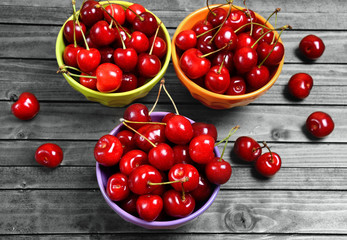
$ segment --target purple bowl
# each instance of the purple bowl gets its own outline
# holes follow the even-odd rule
[[[215,199],[220,189],[220,185],[216,185],[209,199],[198,209],[188,216],[183,218],[173,220],[165,221],[155,221],[149,222],[128,213],[121,208],[114,202],[109,198],[106,192],[106,189],[108,178],[114,173],[112,168],[104,167],[97,163],[96,164],[96,174],[99,187],[102,194],[108,205],[121,217],[126,221],[145,228],[150,229],[175,229],[179,227],[184,225],[190,221],[198,217],[209,208]],[[161,121],[162,119],[169,112],[153,112],[151,115],[152,121]],[[123,124],[121,124],[116,127],[109,133],[112,135],[116,135],[122,128]],[[214,150],[217,157],[221,156],[217,146]],[[195,122],[189,119],[191,123]]]

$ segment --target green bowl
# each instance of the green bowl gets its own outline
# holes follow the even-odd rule
[[[92,90],[80,84],[77,80],[66,74],[63,74],[64,77],[71,86],[77,91],[84,95],[88,100],[101,103],[102,104],[111,107],[122,107],[128,105],[137,99],[141,98],[146,96],[149,92],[163,77],[168,67],[170,61],[171,53],[171,41],[170,36],[164,24],[161,24],[161,27],[158,36],[162,37],[166,41],[167,47],[167,51],[165,59],[162,62],[162,67],[158,74],[153,78],[149,80],[142,86],[130,91],[118,93],[104,93],[94,90]],[[64,66],[63,58],[63,54],[65,47],[63,36],[63,30],[65,25],[67,21],[72,20],[72,15],[64,24],[60,30],[56,40],[56,57],[59,67]],[[127,7],[133,4],[133,3],[121,1],[110,1],[110,3],[118,3]],[[104,0],[101,4],[107,5],[109,3]],[[156,17],[158,22],[162,22],[159,18],[152,13]]]

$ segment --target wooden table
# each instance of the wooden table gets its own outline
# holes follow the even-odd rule
[[[231,179],[222,189],[213,205],[200,217],[191,223],[176,230],[160,231],[146,230],[124,221],[110,209],[102,197],[96,182],[93,148],[97,140],[116,126],[125,108],[110,108],[88,101],[80,94],[72,89],[57,71],[55,56],[55,40],[60,27],[72,12],[69,0],[57,1],[34,0],[30,1],[6,0],[0,2],[0,167],[0,238],[9,239],[29,238],[90,239],[152,239],[158,238],[177,239],[222,239],[226,238],[249,239],[343,239],[347,238],[347,77],[347,2],[338,0],[326,1],[321,0],[287,1],[283,0],[249,1],[248,6],[266,17],[277,7],[283,8],[278,17],[278,27],[289,23],[295,29],[284,33],[282,38],[286,48],[285,64],[278,80],[268,93],[248,106],[226,110],[213,110],[205,107],[191,97],[189,93],[179,82],[171,64],[166,73],[167,86],[178,106],[180,113],[198,121],[203,121],[215,124],[221,140],[231,127],[238,124],[242,126],[228,146],[225,158],[233,164],[233,174]],[[232,142],[240,135],[249,135],[260,141],[266,140],[275,152],[281,154],[283,166],[276,176],[270,179],[263,179],[254,174],[253,166],[235,162],[231,157]],[[163,0],[144,0],[139,2],[158,15],[173,35],[175,28],[188,13],[203,6],[205,1]],[[321,140],[312,139],[305,134],[303,126],[308,115],[317,110],[325,111],[333,117],[336,127],[331,135]],[[24,90],[34,93],[40,101],[41,109],[37,117],[30,121],[20,121],[11,114],[10,107],[13,102]],[[47,142],[57,143],[64,150],[64,160],[60,167],[52,170],[40,166],[35,162],[34,155],[37,146]],[[286,87],[289,77],[298,72],[307,72],[314,78],[314,86],[309,97],[303,101],[294,101],[287,96]],[[320,59],[313,63],[304,62],[296,53],[299,42],[307,34],[315,34],[321,37],[326,45],[326,51]],[[157,111],[174,111],[169,99],[163,93]],[[157,85],[148,96],[138,101],[152,107],[158,89]]]

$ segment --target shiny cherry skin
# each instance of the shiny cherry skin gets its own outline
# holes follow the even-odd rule
[[[325,49],[325,45],[323,41],[318,36],[314,35],[311,34],[306,36],[300,41],[299,46],[300,51],[306,58],[311,60],[315,60],[322,56],[322,53],[323,55]]]
[[[101,137],[96,144],[94,148],[94,156],[97,162],[100,164],[104,166],[113,166],[119,162],[123,153],[123,150],[122,145],[118,138],[112,135],[107,134]]]
[[[173,150],[168,144],[164,143],[160,143],[155,147],[154,147],[149,151],[148,156],[148,160],[150,164],[159,170],[164,171],[166,171],[170,169],[174,164],[174,154]]]
[[[136,148],[135,143],[133,139],[134,135],[134,134],[132,131],[128,130],[124,129],[126,130],[122,130],[117,133],[116,136],[119,140],[121,143],[123,151],[123,155],[124,154]]]
[[[133,194],[131,191],[129,195],[126,199],[125,199],[119,202],[119,205],[122,209],[130,214],[135,215],[137,212],[136,207],[136,203],[138,196],[139,195]]]
[[[239,76],[234,76],[230,78],[230,84],[226,92],[224,93],[227,95],[241,95],[245,94],[247,89],[246,87],[246,83],[244,79],[245,78],[243,78]]]
[[[166,55],[167,51],[167,45],[164,39],[160,37],[157,36],[154,41],[154,36],[152,36],[149,40],[149,46],[153,46],[152,54],[157,56],[160,60],[161,59]],[[155,41],[154,43],[152,42]]]
[[[66,46],[64,50],[63,55],[64,64],[68,66],[74,67],[78,67],[77,62],[77,53],[82,49],[83,49],[82,47],[78,46],[75,47],[74,44],[70,44]]]
[[[140,31],[147,35],[149,37],[151,37],[155,33],[158,26],[158,23],[154,15],[149,12],[144,12],[138,15],[141,17],[136,17],[133,22],[132,25],[134,30],[136,31]]]
[[[207,178],[209,182],[219,185],[224,184],[230,179],[232,173],[232,169],[229,163],[219,157],[215,157],[214,159],[205,166],[205,173]]]
[[[177,191],[173,189],[171,189],[164,193],[163,198],[164,205],[164,209],[167,215],[177,218],[181,218],[185,217],[189,215],[194,211],[195,205],[196,204],[194,198],[188,193],[186,193],[184,197],[182,197],[182,193]]]
[[[214,124],[210,124],[202,122],[195,122],[192,124],[194,135],[193,133],[193,137],[196,137],[200,135],[209,135],[213,137],[216,142],[217,140],[218,135],[217,130]]]
[[[130,174],[128,180],[128,185],[131,191],[134,193],[138,195],[148,194],[158,187],[157,185],[151,185],[148,183],[159,183],[163,180],[160,173],[157,169],[150,165],[141,165],[134,169]]]
[[[106,192],[109,198],[113,201],[121,201],[125,199],[129,196],[130,192],[130,190],[128,186],[128,180],[127,176],[121,173],[116,173],[112,175],[111,175],[108,180],[106,190]]]
[[[63,34],[65,39],[68,43],[74,43],[74,27],[73,20],[69,20],[64,26]],[[83,41],[83,40],[82,31],[84,33],[85,35],[87,30],[86,27],[83,23],[80,23],[81,27],[76,23],[75,24],[75,29],[76,39],[76,43],[79,43]],[[82,30],[81,32],[81,28]]]
[[[135,31],[131,33],[131,38],[125,40],[125,44],[127,48],[134,48],[138,54],[145,52],[149,49],[150,45],[149,44],[149,40],[147,36],[143,33],[139,31]]]
[[[96,70],[97,84],[97,89],[101,92],[113,92],[117,90],[120,86],[122,82],[122,76],[123,72],[122,71],[117,65],[110,63],[104,63],[100,65],[99,65]]]
[[[257,48],[257,52],[259,60],[259,62],[262,62],[267,56],[267,58],[264,63],[264,65],[269,66],[274,66],[278,65],[281,61],[283,59],[285,50],[283,44],[279,42],[275,45],[273,44],[271,45],[266,42],[261,42]]]
[[[180,59],[180,66],[183,72],[191,79],[196,79],[201,77],[205,75],[209,70],[211,66],[211,62],[206,58],[200,57],[203,55],[202,52],[197,49],[193,48],[186,50],[182,55]]]
[[[122,39],[124,43],[125,42],[130,41],[129,35],[130,36],[131,36],[131,32],[128,28],[124,27],[123,28],[119,28],[119,32],[117,29],[116,33],[116,37],[115,40],[112,44],[111,46],[116,49],[119,48],[123,48]]]
[[[210,11],[207,16],[207,21],[212,24],[212,26],[216,27],[217,26],[223,23],[223,22],[227,16],[227,11],[225,9],[218,7],[219,8],[215,8]]]
[[[269,153],[271,152],[267,152],[263,154],[256,160],[255,164],[255,168],[257,172],[266,177],[270,177],[274,175],[280,170],[281,166],[281,160],[280,156],[276,153],[275,152]]]
[[[137,69],[140,75],[146,78],[152,78],[156,76],[160,70],[161,68],[161,63],[159,58],[155,55],[150,55],[147,53],[141,53],[138,58],[138,60]]]
[[[138,103],[136,103],[131,105],[126,108],[123,114],[123,118],[130,121],[143,122],[150,122],[151,120],[148,109],[144,104]],[[131,123],[126,123],[129,125],[133,128],[136,129],[138,129],[143,126],[143,124]]]
[[[248,162],[252,162],[256,160],[260,157],[262,153],[262,149],[257,141],[256,142],[253,138],[246,136],[242,136],[238,138],[237,138],[234,144],[233,151],[234,153],[240,160]]]
[[[23,92],[15,103],[12,104],[11,109],[12,114],[19,119],[24,120],[29,120],[35,117],[38,113],[40,109],[40,105],[35,95],[29,92]]]
[[[175,145],[172,147],[174,154],[174,164],[182,163],[185,164],[194,164],[194,163],[191,159],[189,155],[189,146],[187,145]]]
[[[225,26],[227,26],[231,27],[234,31],[238,29],[239,29],[238,33],[242,33],[242,32],[246,31],[246,27],[240,28],[246,24],[247,24],[248,20],[246,15],[243,11],[239,10],[235,11],[232,11],[229,16],[225,23]]]
[[[167,114],[166,114],[161,121],[161,122],[166,123],[167,123],[168,120],[172,117],[176,115],[177,114],[171,112]]]
[[[63,152],[61,148],[57,144],[51,143],[46,143],[38,147],[35,153],[35,160],[40,164],[46,167],[50,168],[54,168],[61,164],[61,163],[63,159]]]
[[[91,27],[90,31],[89,29],[89,34],[92,42],[98,46],[106,46],[110,44],[116,39],[117,35],[116,36],[117,29],[113,28],[109,26],[109,23],[104,20],[102,20],[97,22]]]
[[[252,48],[246,47],[242,47],[244,48],[237,49],[234,54],[233,60],[235,69],[236,69],[238,73],[242,74],[247,72],[257,65],[258,57],[257,52]]]
[[[206,54],[212,52],[216,50],[216,47],[213,41],[211,43],[211,41],[213,37],[211,34],[207,34],[198,38],[197,45],[196,43],[196,48],[204,54]]]
[[[260,88],[264,86],[269,82],[270,78],[270,73],[267,67],[263,65],[259,66],[261,67],[255,66],[246,74],[246,82],[248,87],[252,90],[254,89],[255,90]]]
[[[103,63],[114,63],[114,55],[113,57],[114,49],[112,47],[106,46],[105,47],[101,47],[98,49],[100,53],[101,57],[101,63],[100,61],[101,65]]]
[[[219,65],[221,65],[223,62],[223,66],[227,68],[230,74],[232,73],[234,67],[233,66],[233,52],[229,51],[220,51],[222,52],[215,53],[212,62],[212,66]]]
[[[192,125],[188,119],[181,115],[175,115],[168,120],[165,129],[165,135],[167,139],[171,142],[175,144],[185,144],[189,143],[193,136],[193,129]]]
[[[188,164],[184,164],[180,163],[181,164],[175,164],[170,170],[168,174],[168,178],[170,182],[173,181],[183,181],[183,190],[182,187],[182,182],[172,183],[171,184],[172,187],[177,191],[183,191],[188,192],[192,191],[198,187],[199,183],[199,173],[197,169],[192,165]]]
[[[215,156],[214,151],[214,146],[215,142],[214,138],[209,135],[200,135],[198,136],[193,138],[189,144],[189,154],[192,160],[197,163],[200,164],[206,164],[211,161],[212,161]]]
[[[131,72],[135,69],[138,62],[138,55],[135,49],[130,47],[131,48],[122,49],[124,48],[119,48],[115,49],[113,55],[113,59],[116,65],[125,72]]]
[[[230,84],[230,74],[227,68],[223,66],[221,66],[217,65],[210,68],[205,77],[205,87],[209,90],[215,93],[222,94],[227,90]]]
[[[204,177],[201,174],[199,177],[199,183],[197,188],[190,192],[190,193],[197,203],[198,202],[203,202],[207,200],[211,195],[212,191],[212,187],[210,182]]]
[[[90,27],[96,23],[104,18],[104,14],[102,9],[100,8],[95,7],[95,5],[99,4],[99,2],[91,0],[87,0],[83,5],[80,11],[80,17],[83,23],[88,27]]]
[[[288,90],[290,94],[294,97],[298,99],[303,99],[309,96],[311,90],[313,86],[313,79],[309,74],[305,73],[297,73],[293,75],[288,82]]]
[[[134,141],[137,147],[146,152],[150,151],[153,147],[147,140],[151,141],[153,144],[157,145],[166,141],[165,131],[165,127],[164,125],[154,124],[142,124],[142,128],[141,126],[137,131],[140,133],[138,135],[137,132],[134,136]],[[145,139],[146,137],[148,140]]]
[[[163,201],[161,197],[157,195],[149,194],[145,194],[147,195],[143,195],[139,196],[136,202],[136,207],[138,215],[139,213],[140,218],[144,219],[146,221],[153,221],[157,219],[157,218],[160,214],[163,208]]]
[[[188,30],[181,31],[177,36],[175,42],[176,46],[183,51],[191,48],[195,48],[197,43],[197,38],[196,33],[192,30],[188,29]]]
[[[268,29],[264,28],[263,27],[258,25],[254,25],[252,36],[255,40],[259,40],[257,39],[262,38],[258,41],[262,42],[266,42],[270,45],[273,40],[273,36],[274,36],[273,32]]]
[[[207,21],[203,20],[199,20],[201,21],[196,22],[192,28],[193,31],[195,32],[196,36],[200,35],[212,29],[213,29],[213,28],[212,24]],[[213,35],[214,33],[212,30],[210,35]]]
[[[335,125],[333,120],[330,115],[324,112],[320,111],[316,111],[309,115],[309,116],[306,121],[306,127],[307,129],[314,137],[318,138],[322,138],[327,136],[333,132]]]
[[[119,168],[121,173],[127,176],[129,176],[132,171],[139,166],[143,165],[148,164],[148,154],[143,151],[138,149],[134,149],[127,152],[121,157],[119,164]]]
[[[146,10],[142,5],[135,3],[131,5],[126,9],[125,14],[127,22],[129,22],[131,25],[134,21],[136,17],[137,18],[136,14],[140,15],[142,13],[146,11]]]
[[[96,75],[95,71],[92,72],[88,74],[82,73],[81,72],[81,77],[79,77],[79,81],[82,86],[83,84],[83,86],[93,90],[97,90],[96,83],[97,85],[97,79],[88,77],[90,76],[94,76]]]
[[[105,12],[103,12],[105,20],[109,23],[110,23],[112,19],[109,15],[110,14],[116,21],[118,24],[123,25],[125,22],[125,12],[121,5],[115,4],[111,4],[107,6],[106,5],[105,9],[109,14],[108,14]]]
[[[123,73],[122,78],[121,86],[120,87],[117,91],[118,92],[123,92],[130,91],[136,89],[138,84],[137,83],[137,78],[134,74],[130,73]]]
[[[77,62],[79,69],[83,72],[91,72],[95,70],[99,65],[101,61],[101,55],[99,51],[95,48],[90,48],[89,50],[85,49],[81,49],[77,54]]]
[[[214,42],[216,46],[218,49],[222,48],[226,45],[228,45],[228,47],[224,49],[226,50],[232,51],[236,48],[237,44],[238,38],[234,31],[231,27],[225,26],[223,26],[217,34],[214,40]]]
[[[238,40],[237,44],[236,49],[239,49],[243,47],[252,47],[254,44],[254,49],[257,49],[258,45],[258,43],[255,44],[256,40],[248,33],[243,32],[243,33],[238,34]]]

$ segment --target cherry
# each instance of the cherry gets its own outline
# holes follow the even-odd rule
[[[139,134],[134,134],[134,139],[136,146],[144,151],[148,152],[149,151],[153,148],[152,144],[157,145],[166,141],[165,132],[165,127],[164,125],[154,124],[147,124],[145,125],[141,124],[144,125],[137,130]]]
[[[325,45],[323,41],[318,37],[315,35],[311,35],[313,34],[305,36],[299,43],[299,48],[302,54],[307,58],[311,60],[315,60],[319,58],[323,53],[325,49]]]
[[[81,49],[77,54],[77,62],[79,69],[83,72],[90,72],[96,69],[99,65],[101,61],[101,55],[99,51],[95,48],[90,48],[89,50],[87,49]]]
[[[213,27],[211,23],[207,21],[203,20],[199,20],[201,21],[196,22],[192,28],[192,29],[195,33],[197,37],[198,36],[212,29],[213,29]],[[211,30],[211,35],[213,35],[214,34]]]
[[[140,31],[147,35],[149,37],[155,34],[158,25],[157,21],[154,15],[149,12],[144,12],[140,14],[139,13],[139,17],[136,17],[133,22],[132,25],[134,30],[136,31]]]
[[[288,90],[290,94],[296,98],[301,99],[308,97],[313,86],[313,79],[309,74],[305,73],[295,73],[290,79],[288,83]]]
[[[105,11],[104,14],[103,12],[105,20],[109,23],[113,20],[112,19],[109,15],[110,14],[116,21],[119,25],[123,25],[125,21],[125,12],[123,8],[120,5],[116,4],[111,4],[107,6],[106,5],[105,10],[109,13],[108,15]]]
[[[138,58],[138,60],[137,69],[140,75],[146,78],[152,78],[156,76],[160,70],[161,68],[161,63],[159,59],[156,55],[151,55],[147,53],[141,53]]]
[[[207,200],[210,196],[212,191],[212,187],[209,181],[204,177],[200,175],[199,178],[199,184],[197,188],[190,192],[190,193],[197,203],[198,202],[202,202]]]
[[[273,40],[274,36],[274,33],[269,29],[267,29],[263,27],[258,25],[254,25],[254,28],[252,33],[252,37],[256,40],[259,40],[257,39],[262,38],[258,41],[263,42],[268,42],[266,43],[271,44]]]
[[[11,109],[13,115],[19,119],[24,120],[29,120],[35,117],[38,113],[40,109],[40,105],[35,95],[29,92],[23,92],[15,103],[12,104]]]
[[[174,154],[173,150],[168,144],[164,143],[160,143],[155,147],[154,147],[149,151],[148,156],[149,163],[153,166],[159,170],[165,171],[170,169],[174,164]]]
[[[79,78],[80,84],[88,88],[93,90],[97,90],[96,83],[97,85],[97,79],[95,78],[91,78],[88,76],[95,76],[95,71],[92,72],[88,74],[84,73],[81,73],[81,77]],[[87,77],[84,77],[85,76]]]
[[[247,23],[250,25],[247,25],[245,31],[249,31],[251,28],[251,24],[249,23],[253,23],[257,22],[257,20],[255,14],[252,10],[248,9],[245,12],[247,19]]]
[[[260,62],[264,60],[266,58],[265,62],[263,64],[267,66],[275,66],[279,64],[283,58],[284,56],[284,47],[282,43],[278,42],[277,42],[276,46],[275,44],[270,44],[266,42],[261,42],[257,48],[257,52],[258,56]]]
[[[207,21],[213,25],[215,27],[223,23],[224,20],[227,16],[227,11],[224,9],[219,7],[214,9],[210,11],[209,12],[207,16]]]
[[[215,142],[214,138],[209,135],[200,135],[198,136],[193,138],[189,144],[189,154],[192,160],[197,163],[202,164],[206,164],[211,161],[212,161],[215,156],[214,151],[214,146]]]
[[[202,52],[203,54],[207,54],[212,52],[216,50],[216,47],[213,41],[211,41],[213,37],[211,34],[207,34],[198,38],[197,45],[196,45],[198,50]]]
[[[130,193],[126,199],[122,200],[119,204],[121,208],[130,214],[135,215],[137,213],[136,206],[136,202],[138,197],[137,195],[130,192]]]
[[[314,137],[321,138],[325,137],[331,133],[334,129],[335,125],[333,120],[330,115],[324,112],[318,111],[316,111],[309,115],[309,116],[306,121],[306,127],[307,129]]]
[[[138,54],[144,52],[146,52],[149,48],[149,40],[145,34],[139,31],[135,31],[131,34],[131,38],[125,40],[125,45],[126,43],[127,48],[131,47],[135,49]]]
[[[99,4],[99,2],[91,0],[87,0],[83,5],[80,11],[80,17],[82,21],[86,26],[90,27],[96,23],[104,18],[104,14],[102,9],[94,6]]]
[[[98,49],[100,53],[101,57],[101,62],[99,63],[114,63],[114,55],[113,57],[114,49],[112,47],[106,46],[105,47],[101,47]]]
[[[187,145],[176,145],[172,147],[174,154],[174,164],[182,163],[185,164],[192,164],[194,163],[191,159],[189,155],[189,146]]]
[[[185,30],[180,32],[177,36],[175,42],[176,46],[183,51],[195,47],[197,43],[197,37],[195,32],[194,31],[189,29],[190,30]]]
[[[188,192],[192,191],[198,187],[199,183],[199,172],[193,165],[180,163],[179,164],[175,164],[170,170],[168,174],[169,181],[181,181],[183,182],[179,182],[171,183],[171,186],[177,191],[183,191]]]
[[[244,48],[237,49],[234,54],[233,60],[234,62],[234,66],[237,70],[238,72],[242,74],[247,72],[251,70],[252,68],[256,66],[258,60],[258,56],[256,52],[253,48],[246,47],[242,47]]]
[[[38,147],[35,153],[35,160],[40,164],[46,167],[53,168],[54,168],[61,164],[61,163],[63,159],[63,152],[61,148],[56,144],[52,143],[46,143]]]
[[[230,164],[224,160],[219,157],[215,157],[212,161],[206,164],[205,169],[205,173],[208,180],[212,183],[219,185],[226,183],[230,178],[232,173],[232,170]]]
[[[238,32],[239,33],[245,31],[246,31],[246,27],[245,27],[238,29],[246,24],[247,24],[248,20],[246,15],[243,11],[239,10],[235,11],[232,11],[229,16],[225,23],[225,26],[228,26],[235,30],[239,29]]]
[[[262,149],[257,141],[256,142],[253,138],[246,136],[242,136],[238,138],[237,139],[234,144],[233,151],[237,157],[241,160],[248,162],[251,162],[257,160],[262,153]]]
[[[163,201],[161,197],[157,195],[148,194],[139,196],[136,202],[136,206],[137,212],[141,218],[145,220],[146,221],[154,221],[160,214],[163,208]]]
[[[170,216],[174,217],[181,218],[185,217],[189,215],[194,211],[195,205],[195,201],[193,197],[188,193],[186,193],[183,198],[182,193],[172,189],[164,193],[163,197],[164,207],[165,212]]]
[[[168,140],[173,143],[178,144],[185,144],[189,143],[193,136],[193,129],[192,125],[188,119],[181,115],[175,115],[170,118],[167,122],[165,129],[165,135]]]
[[[205,77],[205,87],[209,90],[215,93],[222,94],[227,90],[230,84],[230,74],[227,68],[223,66],[216,65],[211,68],[207,73]]]
[[[195,122],[192,124],[194,135],[193,133],[193,137],[196,137],[200,135],[209,135],[213,137],[215,141],[217,141],[217,137],[218,135],[217,130],[214,124],[210,124],[202,122]]]
[[[166,55],[167,49],[167,45],[164,39],[160,38],[161,37],[156,37],[154,41],[154,36],[152,36],[149,40],[149,45],[152,46],[153,44],[153,49],[152,54],[157,56],[160,60],[162,58]],[[154,43],[152,42],[155,41]]]
[[[118,138],[112,135],[104,135],[99,139],[94,148],[94,156],[97,162],[102,165],[105,166],[113,166],[119,162],[123,153],[123,150],[122,145]]]
[[[128,180],[127,176],[121,173],[116,173],[109,177],[109,178],[107,183],[106,192],[109,198],[113,201],[121,201],[125,199],[129,196],[130,192],[128,185]]]
[[[117,65],[110,63],[104,63],[100,65],[99,65],[96,70],[97,84],[97,89],[101,92],[113,92],[117,90],[120,86],[122,81],[122,71]]]
[[[116,38],[117,37],[116,32],[117,30],[109,26],[109,22],[108,24],[105,20],[101,20],[101,21],[96,22],[91,28],[89,32],[90,38],[92,42],[98,46],[106,46],[112,43]]]
[[[122,41],[123,39],[123,42],[130,41],[129,37],[130,39],[131,34],[130,30],[125,27],[121,28],[119,28],[119,32],[117,29],[116,33],[116,37],[115,40],[112,44],[112,45],[115,49],[124,47],[123,46]]]
[[[140,15],[142,13],[146,11],[146,10],[142,5],[135,3],[134,3],[127,8],[125,12],[126,19],[131,25],[134,21],[136,17],[137,18],[136,14]]]
[[[277,153],[273,152],[267,152],[263,154],[256,160],[255,164],[255,168],[257,172],[266,177],[270,177],[277,173],[279,170],[281,166],[281,159],[279,155]]]
[[[225,49],[231,51],[235,49],[237,45],[238,38],[234,31],[231,27],[225,26],[223,26],[218,33],[217,33],[215,38],[214,41],[215,44],[218,49],[222,48],[226,45],[228,45],[229,46]]]
[[[132,171],[138,166],[148,164],[148,158],[147,154],[143,151],[142,150],[134,149],[135,150],[131,150],[124,154],[120,160],[119,164],[119,168],[121,173],[127,176],[129,176]]]
[[[144,104],[138,103],[136,103],[131,105],[126,108],[123,114],[123,118],[130,121],[143,122],[150,122],[151,120],[148,109]],[[132,128],[137,129],[138,129],[143,126],[143,124],[133,123],[128,123]]]
[[[137,78],[134,74],[130,73],[123,73],[122,78],[121,85],[119,89],[116,91],[120,92],[124,92],[129,91],[136,89],[138,84],[137,83]]]
[[[122,130],[116,134],[117,139],[118,138],[122,145],[123,150],[123,154],[124,154],[134,149],[135,149],[135,142],[133,141],[134,133],[132,131],[128,130]]]
[[[88,47],[93,48],[98,48],[98,46],[94,43],[92,41],[90,37],[90,35],[88,32],[87,35],[84,37],[86,37],[86,41],[88,45]],[[84,41],[83,46],[86,48],[87,47]]]
[[[68,20],[64,26],[64,28],[63,33],[64,37],[68,43],[74,43],[74,25],[73,20]],[[76,23],[75,22],[75,27],[76,43],[81,43],[79,42],[83,41],[83,37],[81,32],[81,28],[84,34],[86,33],[86,26],[82,23],[80,23],[81,27]]]
[[[246,85],[245,81],[242,77],[238,76],[234,76],[230,78],[230,84],[225,94],[230,95],[241,95],[246,93]]]
[[[172,117],[176,115],[177,114],[171,112],[167,114],[166,114],[161,121],[161,122],[166,123],[167,123],[168,120]]]
[[[114,50],[113,56],[115,64],[121,69],[126,72],[130,72],[134,70],[137,64],[138,60],[138,55],[135,49],[130,47],[131,48],[121,49],[123,48],[118,48]]]
[[[270,79],[270,73],[267,67],[263,65],[259,66],[254,66],[248,73],[247,71],[246,78],[247,86],[251,89],[258,89],[262,87],[268,83]]]
[[[212,63],[213,66],[217,65],[221,65],[223,62],[223,66],[227,68],[230,74],[233,70],[233,52],[229,51],[220,51],[222,52],[217,52],[213,58]]]
[[[238,34],[238,39],[236,49],[239,49],[245,47],[252,47],[254,45],[253,49],[257,49],[258,45],[258,43],[254,43],[257,41],[248,33],[243,32],[243,33]]]
[[[150,183],[160,183],[162,179],[160,172],[157,169],[150,165],[141,165],[134,169],[130,174],[128,179],[128,183],[130,190],[134,193],[138,195],[148,194],[158,187],[158,185],[150,185]]]
[[[202,52],[197,49],[193,48],[186,50],[182,55],[180,61],[180,65],[183,72],[191,79],[196,79],[201,77],[205,75],[209,70],[211,66],[211,62],[207,59],[203,57],[202,56]]]
[[[74,44],[70,44],[64,48],[63,58],[65,65],[73,67],[78,67],[77,62],[77,53],[83,48],[79,46],[76,46],[75,48]]]

